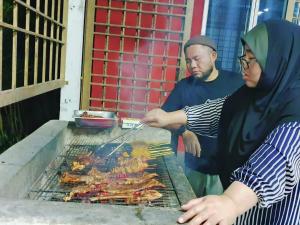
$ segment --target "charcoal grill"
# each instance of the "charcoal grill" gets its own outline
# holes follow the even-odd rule
[[[70,172],[70,162],[76,160],[76,157],[80,155],[85,155],[94,154],[95,156],[102,157],[115,148],[119,144],[107,144],[104,148],[98,149],[98,145],[84,145],[73,144],[69,145],[65,155],[58,155],[54,164],[54,165],[58,165],[57,168],[53,167],[48,167],[46,170],[33,186],[29,193],[29,198],[36,200],[62,201],[66,194],[70,192],[71,188],[75,185],[69,185],[62,186],[59,181],[59,178],[63,172]],[[156,173],[159,175],[158,180],[167,187],[157,189],[163,196],[159,199],[149,202],[143,203],[148,206],[180,208],[180,202],[178,198],[167,169],[166,162],[164,157],[158,157],[148,161],[150,168],[146,169],[145,172],[152,173]],[[123,150],[116,153],[107,160],[106,164],[100,166],[100,170],[103,172],[107,172],[116,166],[116,160],[123,151],[130,152],[130,145],[126,144],[123,149]],[[105,204],[128,205],[124,201],[116,200],[114,201],[102,202],[100,203]],[[72,173],[79,174],[86,174],[85,170]],[[84,202],[87,200],[76,199],[72,202]],[[73,142],[77,142],[76,138]],[[87,139],[86,143],[88,143]]]
[[[76,155],[93,151],[104,142],[124,132],[122,129],[116,127],[112,129],[101,130],[78,128],[71,122],[54,120],[47,123],[26,138],[9,149],[0,156],[0,202],[2,206],[0,210],[0,224],[112,224],[176,224],[177,217],[181,214],[178,209],[181,204],[195,197],[181,167],[177,164],[175,156],[161,157],[150,163],[158,165],[151,169],[158,173],[160,181],[167,187],[158,191],[164,194],[162,198],[147,204],[128,206],[121,202],[116,202],[88,204],[79,201],[71,202],[62,202],[62,198],[66,193],[58,184],[58,177],[68,160],[72,160]],[[146,128],[132,136],[129,142],[136,141],[143,141],[151,143],[165,143],[170,141],[170,133],[162,129],[152,128]]]

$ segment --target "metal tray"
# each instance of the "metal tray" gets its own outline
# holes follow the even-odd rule
[[[75,123],[77,127],[86,127],[105,128],[110,128],[118,124],[118,119],[115,113],[114,112],[104,111],[95,111],[79,110],[75,110],[73,116],[75,120]],[[84,113],[85,114],[87,115],[85,117]]]

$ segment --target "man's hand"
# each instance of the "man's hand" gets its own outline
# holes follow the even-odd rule
[[[192,131],[186,130],[182,135],[185,148],[185,151],[190,153],[194,155],[195,156],[200,157],[201,150],[201,146],[196,135]]]
[[[171,129],[177,129],[181,126],[186,124],[187,120],[187,117],[184,111],[180,110],[172,112],[166,112],[163,110],[159,108],[152,110],[148,112],[142,120],[143,123],[145,123],[150,126],[155,127]]]
[[[190,201],[186,204],[182,206],[182,209],[186,211],[183,215],[178,218],[178,223],[184,223],[189,221],[188,225],[232,225],[235,221],[238,215],[237,205],[230,198],[225,195],[215,196],[217,195],[210,195],[200,198],[194,199]]]

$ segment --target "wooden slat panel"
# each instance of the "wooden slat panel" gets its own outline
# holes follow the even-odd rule
[[[93,58],[95,57],[91,58],[96,61],[111,62],[126,64],[130,64],[137,65],[135,64],[148,66],[155,67],[163,67],[176,68],[180,68],[180,66],[175,65],[159,64],[154,64],[154,63],[150,65],[148,64],[150,63],[144,63],[134,62],[126,61],[119,59],[121,60],[112,60],[100,58]],[[150,56],[151,54],[147,57],[152,58],[154,58]],[[123,54],[121,51],[120,54]]]
[[[56,44],[56,49],[55,64],[55,81],[58,77],[58,70],[59,70],[58,66],[58,62],[59,58],[58,60],[59,54],[60,44]],[[60,18],[61,4],[61,0],[57,0],[58,2],[57,1],[58,6],[57,13],[57,20],[61,19]],[[58,25],[56,28],[56,38],[59,38],[59,34],[60,28]]]
[[[109,49],[108,44],[109,37],[107,36],[106,35],[105,44],[105,49]],[[111,11],[110,9],[108,10],[107,21],[109,21],[111,20]],[[105,75],[107,72],[107,68],[108,64],[105,60],[104,63],[104,71]],[[106,96],[106,86],[104,86],[102,92],[102,96]],[[106,29],[106,33],[110,33],[110,26],[107,26]],[[108,59],[107,56],[108,58],[108,54],[105,50],[104,54],[104,58],[107,59]],[[105,77],[103,80],[103,84],[106,85],[106,83],[107,79]],[[103,102],[102,105],[103,109],[105,106],[105,102]],[[109,7],[111,7],[111,1],[109,1]],[[96,33],[94,30],[94,34]],[[97,8],[97,6],[94,7]]]
[[[13,38],[12,55],[12,84],[11,88],[14,89],[16,88],[16,82],[17,70],[17,31],[15,30],[13,30]],[[16,27],[17,27],[18,15],[18,6],[14,1],[13,8],[13,26]]]
[[[176,83],[175,81],[167,80],[161,80],[150,78],[152,79],[146,78],[142,78],[136,77],[135,80],[136,81],[152,82],[165,83],[171,83],[175,84]],[[92,76],[99,77],[107,77],[117,79],[118,77],[118,76],[106,74],[91,74]],[[122,80],[132,80],[132,78],[130,77],[122,77]]]
[[[60,79],[64,80],[65,78],[65,71],[66,53],[66,46],[64,43],[61,48],[61,59],[60,57],[61,62],[60,75]],[[64,27],[66,27],[68,22],[68,12],[69,0],[64,0],[63,3],[63,23]],[[63,28],[62,33],[62,40],[65,44],[67,37],[67,32],[66,28]]]
[[[149,65],[149,71],[147,74],[147,78],[151,80],[152,78],[152,74],[149,72],[153,70],[154,65],[153,60],[155,58],[151,57],[148,57]],[[158,5],[154,5],[154,11],[152,15],[152,27],[156,27],[157,25],[157,13],[154,12],[157,12]],[[150,43],[151,49],[149,52],[150,54],[154,54],[155,37],[155,33],[154,29],[151,33],[151,41]],[[146,95],[146,102],[149,103],[151,98],[150,97],[151,91],[150,93],[151,87],[151,81],[149,82],[147,82]],[[143,110],[148,111],[149,108],[148,107]],[[138,10],[141,11],[143,10]]]
[[[66,83],[65,81],[61,80],[55,80],[57,81],[52,81],[43,83],[35,84],[37,85],[32,85],[11,90],[2,91],[1,94],[0,107],[1,107],[17,102],[27,99],[33,96],[39,95],[43,93],[47,92],[63,87]]]
[[[185,26],[184,24],[185,29],[182,45],[183,45],[183,43],[187,42],[190,37],[192,21],[193,9],[194,4],[194,0],[188,0],[187,3],[186,13]],[[186,67],[184,51],[183,46],[182,46],[181,47],[181,51],[180,70],[179,74],[178,79],[179,80],[185,77],[186,71]],[[189,15],[191,16],[188,16]]]
[[[172,39],[170,37],[170,32],[167,32],[173,29],[172,28],[171,26],[172,24],[172,16],[168,16],[167,23],[167,30],[168,30],[166,33],[167,36],[164,37],[168,40]],[[171,42],[164,42],[165,47],[164,50],[163,57],[163,64],[167,65],[167,59],[168,51],[170,46],[169,43]],[[167,71],[167,67],[162,66],[162,79],[165,80],[167,79],[167,75],[166,77]],[[163,86],[163,83],[160,83],[160,89],[162,90],[161,95],[166,94],[166,91]],[[163,100],[162,98],[158,98],[158,104],[161,105],[163,104]],[[171,9],[169,5],[168,10],[168,14],[171,14]]]
[[[141,4],[141,3],[145,5],[147,4],[155,6],[155,5],[160,6],[169,6],[176,7],[182,9],[182,8],[186,8],[186,5],[182,4],[175,3],[175,4],[171,2],[170,3],[166,3],[157,1],[151,1],[147,0],[149,1],[137,0],[130,0],[131,3],[136,3]]]
[[[2,68],[3,62],[2,64],[3,56],[3,30],[1,26],[0,27],[0,92],[2,89],[2,85],[3,75]],[[3,0],[0,0],[0,22],[4,21],[3,20]]]
[[[131,113],[143,115],[147,112],[144,110],[129,110],[119,109],[119,112],[117,113],[124,113],[129,114]],[[103,110],[107,111],[116,112],[115,108],[105,107],[100,107],[90,106],[89,109],[92,110],[96,110],[105,111]],[[158,105],[154,105],[154,108],[158,108],[159,107]]]
[[[65,28],[65,25],[61,24],[58,20],[54,20],[54,19],[46,15],[48,14],[44,13],[43,13],[39,10],[41,9],[36,9],[30,6],[30,3],[26,2],[26,5],[23,1],[19,0],[14,0],[14,2],[16,2],[21,5],[33,12],[37,14],[37,15],[46,19],[47,20],[52,22],[53,23],[54,23],[59,26]]]
[[[120,34],[120,35],[109,33],[111,32],[94,32],[95,34],[100,35],[111,36],[111,37],[128,38],[144,40],[155,41],[169,42],[181,44],[181,41],[171,40],[162,39],[158,38],[154,38],[140,37],[136,37],[136,36]]]
[[[83,54],[83,66],[82,83],[82,87],[83,89],[81,97],[81,109],[88,109],[89,105],[90,89],[91,74],[92,68],[92,62],[91,58],[93,57],[93,51],[94,29],[94,25],[93,25],[95,14],[95,0],[90,0],[86,2],[86,11],[85,16],[86,14],[85,27],[85,34],[84,42],[85,50]]]
[[[158,12],[154,12],[141,10],[122,9],[120,8],[110,7],[100,6],[102,7],[96,6],[96,8],[107,9],[107,10],[122,11],[130,12],[135,13],[140,13],[138,12],[145,14],[155,15],[170,16],[182,18],[184,19],[185,15],[181,14],[171,14]],[[157,6],[157,4],[154,5]]]
[[[97,51],[101,52],[114,53],[121,53],[121,51],[111,50],[107,49],[109,50],[107,50],[96,48],[91,49],[96,52]],[[141,56],[152,57],[162,57],[161,55],[155,54],[148,54],[140,53],[137,55]],[[123,51],[123,53],[127,55],[131,55],[136,56],[136,53],[134,52]],[[167,58],[165,59],[178,59],[178,56],[173,56],[165,55],[167,56],[163,56]],[[96,59],[98,58],[93,58]]]
[[[30,31],[25,30],[27,29],[23,29],[19,27],[15,27],[14,25],[7,24],[9,23],[0,22],[0,26],[13,30],[24,33],[24,34],[28,34],[32,36],[41,38],[47,40],[58,43],[63,44],[65,43],[57,39],[53,39],[49,37]]]
[[[118,76],[116,88],[117,88],[117,104],[116,108],[118,112],[120,109],[120,104],[121,98],[125,98],[126,99],[131,96],[125,95],[121,96],[121,79],[123,75],[122,72],[122,65],[123,59],[124,53],[123,55],[124,49],[124,42],[125,28],[126,10],[126,1],[124,1],[123,4],[123,15],[121,24],[122,24],[121,32],[120,45],[120,52],[121,52],[119,56],[120,60],[119,66],[118,69]]]
[[[90,84],[94,86],[109,87],[113,87],[117,89],[128,89],[139,90],[143,90],[148,92],[152,90],[154,91],[158,91],[160,92],[164,91],[164,89],[158,88],[153,88],[149,86],[145,87],[136,86],[132,86],[119,84],[104,84],[92,82]],[[149,102],[148,100],[147,102]]]
[[[96,25],[109,26],[115,28],[128,28],[137,30],[148,31],[166,32],[167,32],[175,34],[182,34],[185,32],[181,31],[174,31],[165,29],[161,29],[151,28],[142,27],[139,25],[135,27],[135,26],[122,25],[116,24],[103,23],[99,22],[95,22],[94,24]],[[141,14],[139,13],[138,13],[139,15]]]
[[[91,101],[101,101],[110,102],[117,103],[128,104],[132,104],[132,102],[130,101],[122,101],[122,100],[120,101],[112,99],[104,98],[90,98]],[[159,107],[160,105],[156,103],[157,104],[153,103],[139,102],[135,102],[135,105],[144,106],[145,108],[149,105],[150,106],[154,106]],[[134,109],[130,109],[129,112],[132,110]]]
[[[132,86],[135,87],[138,80],[137,75],[136,65],[138,64],[138,54],[135,54],[139,52],[140,44],[140,39],[137,39],[136,42],[134,54],[133,67],[134,67],[133,71],[134,70],[132,82]],[[131,114],[135,111],[133,107],[135,106],[133,105],[139,105],[135,100],[135,96],[136,94],[134,92],[134,88],[132,88],[131,101],[132,102],[126,104],[130,104],[131,108],[130,107]],[[136,27],[141,27],[141,13],[138,13],[138,17],[136,25]],[[139,37],[140,37],[141,33],[141,30],[140,29],[136,29],[136,36]],[[141,3],[138,3],[138,9],[140,12],[142,5]],[[150,83],[148,82],[146,81],[146,83]],[[125,104],[122,102],[121,102],[121,103]],[[125,27],[125,24],[124,25]]]
[[[36,37],[35,40],[35,46],[34,63],[34,84],[38,83],[37,82],[38,72],[38,66],[39,50],[39,38]],[[39,33],[39,27],[40,17],[38,13],[36,16],[35,33]],[[38,12],[40,9],[40,0],[36,0],[36,6]]]
[[[54,79],[52,78],[53,70],[53,43],[54,42],[50,41],[50,48],[49,65],[49,80],[50,80]],[[53,38],[54,36],[54,25],[52,21],[54,19],[55,5],[55,0],[52,0],[51,12],[51,16],[52,20],[50,21],[51,23],[50,28],[51,26],[50,31],[50,37]]]
[[[34,1],[28,0],[16,0],[12,1],[13,5],[13,22],[3,22],[3,0],[0,0],[0,72],[0,107],[20,101],[61,87],[65,84],[64,78],[65,68],[65,52],[66,30],[68,7],[68,1],[64,0],[64,4],[62,20],[60,18],[60,6],[54,7],[57,1],[60,2],[62,0],[52,1],[52,8],[50,16],[46,15],[48,7],[48,0],[43,1],[39,0]],[[3,63],[3,28],[6,28],[7,30],[12,32],[12,37],[11,64],[12,70],[11,74],[6,74],[11,79],[7,81],[11,84],[11,89],[3,91],[2,89],[3,83],[2,79]],[[51,58],[55,58],[53,53],[56,49],[56,54],[57,56],[60,49],[61,53],[61,63],[56,58],[55,67],[55,73],[53,73],[55,80],[51,82],[45,82],[45,77],[49,75],[49,74],[45,66],[49,62],[46,62],[47,54],[46,50],[47,42],[52,43],[52,47],[48,54],[52,54]],[[20,66],[18,60],[21,48],[18,49],[18,45],[22,45],[22,41],[24,44],[24,82],[20,83],[18,79],[20,79],[17,69]],[[34,37],[33,80],[33,85],[28,85],[29,81],[30,45],[30,38]],[[20,6],[25,8],[25,19],[26,19],[24,27],[20,27],[18,23],[18,11]],[[43,66],[42,71],[42,83],[38,84],[39,64],[42,61]],[[44,19],[44,29],[42,34],[40,34],[40,20]],[[51,21],[51,30],[49,35],[47,32],[47,21]],[[39,52],[40,42],[43,42],[43,56],[41,56],[41,52]],[[58,29],[62,29],[62,36],[61,38],[58,30],[54,30],[54,24]],[[30,31],[32,22],[35,24],[34,31]],[[45,13],[41,13],[41,6],[44,5]],[[60,73],[60,79],[58,79],[58,73]],[[56,44],[56,48],[54,50],[54,43]],[[23,33],[25,35],[19,35],[19,33]],[[53,17],[58,14],[57,18]],[[53,62],[52,59],[49,65]],[[60,69],[58,65],[61,65]]]
[[[24,63],[24,86],[27,86],[28,84],[29,66],[29,39],[30,35],[29,34],[25,34],[25,46]],[[26,23],[25,27],[27,31],[28,30],[30,29],[30,10],[26,8]],[[26,0],[26,3],[29,4],[30,4],[30,0]]]
[[[43,57],[42,74],[42,82],[45,82],[46,78],[46,58],[47,54],[46,56],[47,42],[45,38],[43,41]],[[47,20],[44,20],[44,30],[43,35],[46,36],[47,36]],[[45,7],[44,6],[45,10],[45,14],[46,16],[48,12],[47,8],[48,10],[48,0],[44,0],[45,2],[44,1]]]

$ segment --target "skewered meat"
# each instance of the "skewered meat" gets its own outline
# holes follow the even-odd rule
[[[137,162],[147,162],[148,160],[147,158],[143,157],[138,157],[132,158],[120,156],[117,160],[118,161],[118,165],[121,166],[130,166],[132,163]]]
[[[128,153],[128,151],[127,153],[126,151],[122,153],[122,157],[127,158],[131,157],[130,156]]]
[[[94,155],[80,155],[72,162],[71,167],[72,171],[80,171],[87,167],[87,166],[92,167],[89,172],[84,175],[73,174],[65,171],[60,178],[60,183],[65,186],[70,183],[73,187],[70,193],[64,197],[65,202],[74,199],[93,202],[98,201],[116,200],[123,201],[128,204],[133,204],[152,201],[162,197],[161,193],[153,189],[162,188],[166,186],[154,178],[159,175],[155,173],[146,173],[144,172],[149,166],[148,162],[150,153],[144,144],[133,144],[133,151],[130,155],[125,151],[117,160],[112,162],[117,165],[108,172],[101,172],[94,166],[103,165],[106,161]]]
[[[70,193],[70,194],[64,197],[64,200],[67,201],[71,200],[73,198],[81,198],[85,197],[86,198],[97,195],[105,193],[108,195],[113,195],[118,196],[130,193],[138,192],[144,190],[148,190],[152,188],[165,187],[165,185],[154,179],[152,179],[158,175],[156,173],[148,174],[146,173],[139,177],[134,178],[116,179],[105,179],[94,184],[85,185],[74,187]]]
[[[95,181],[95,177],[87,175],[79,175],[71,174],[68,172],[64,172],[60,178],[60,183],[63,184],[69,184],[84,183],[88,184],[89,183],[93,183]]]
[[[94,167],[88,172],[88,175],[96,178],[96,180],[102,180],[108,178],[110,175],[110,173],[105,173],[98,170]]]
[[[141,190],[154,188],[161,187],[165,187],[165,185],[154,179],[152,179],[147,181],[139,183],[127,185],[121,184],[109,183],[107,186],[107,190],[104,190],[107,192],[113,194],[118,194],[126,192],[132,192],[141,191]]]
[[[85,154],[87,155],[80,155],[72,162],[71,169],[73,171],[78,171],[82,170],[88,166],[93,165],[103,165],[105,162],[105,160],[101,159],[102,158],[89,154]]]
[[[144,142],[132,142],[131,145],[132,146],[131,157],[136,158],[143,157],[149,159],[151,158],[151,155],[148,149],[148,144],[147,144]]]
[[[82,175],[72,174],[68,172],[64,172],[60,178],[60,183],[63,184],[73,184],[80,183],[93,184],[102,182],[106,179],[112,174],[110,173],[105,173],[101,172],[95,168],[93,167],[88,173],[87,175]]]
[[[153,179],[153,178],[158,176],[158,174],[154,173],[145,173],[141,176],[137,177],[129,177],[122,179],[118,179],[118,180],[116,179],[115,183],[120,184],[128,185],[133,184],[137,184],[142,183],[148,180]]]
[[[86,198],[90,196],[93,196],[97,194],[101,191],[101,185],[81,185],[83,186],[78,186],[73,188],[71,192],[63,198],[65,202],[66,201],[69,201],[73,199],[75,196],[78,200],[78,198]]]
[[[149,201],[154,200],[163,196],[159,192],[150,188],[157,187],[158,184],[164,187],[166,187],[157,181],[153,182],[151,179],[149,182],[154,184],[142,186],[137,189],[132,189],[128,187],[127,189],[114,189],[109,185],[88,185],[80,186],[73,188],[69,195],[65,196],[64,199],[65,201],[69,201],[74,198],[75,199],[80,199],[89,198],[90,201],[105,200],[110,200],[117,199],[126,201],[134,200],[135,203],[143,199]]]
[[[162,197],[162,194],[155,190],[142,190],[144,191],[136,192],[129,192],[117,195],[103,194],[101,194],[97,196],[89,198],[91,202],[95,201],[112,200],[123,200],[128,204],[135,204],[139,203],[148,202],[158,199]]]
[[[78,171],[83,170],[86,166],[87,165],[81,164],[79,163],[81,162],[73,161],[71,166],[71,170],[74,171]]]
[[[112,173],[136,173],[144,171],[149,166],[147,162],[146,162],[144,158],[126,158],[120,157],[118,160],[118,164],[119,166],[112,169]]]

